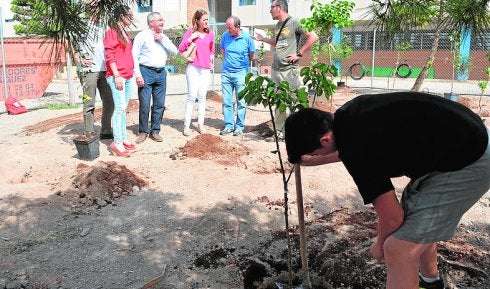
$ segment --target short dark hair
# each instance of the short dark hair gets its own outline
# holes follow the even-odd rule
[[[236,16],[231,16],[227,18],[229,19],[227,20],[233,20],[233,24],[236,28],[237,27],[241,25],[241,23],[240,19]]]
[[[286,12],[288,12],[288,2],[285,0],[276,0],[276,4],[274,5],[278,6],[282,6],[280,7]]]
[[[286,119],[285,126],[285,140],[289,163],[296,163],[300,161],[302,155],[313,152],[315,150],[321,147],[320,138],[326,133],[333,129],[333,115],[334,114],[317,109],[311,108],[305,108],[293,113]]]

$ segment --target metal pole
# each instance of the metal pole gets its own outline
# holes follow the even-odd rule
[[[6,71],[5,52],[4,44],[3,29],[4,22],[3,21],[3,16],[2,7],[0,4],[0,37],[2,56],[2,68],[3,74],[4,94],[4,99],[7,99],[8,95],[7,75]]]
[[[371,77],[371,88],[373,88],[374,76],[375,57],[376,48],[375,50],[376,44],[376,29],[374,29],[373,34],[373,39],[372,56],[372,60]]]

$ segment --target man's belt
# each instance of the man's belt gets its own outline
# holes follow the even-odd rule
[[[165,70],[164,66],[163,68],[157,68],[141,64],[139,65],[145,68],[149,69],[156,72],[157,73],[159,73]]]

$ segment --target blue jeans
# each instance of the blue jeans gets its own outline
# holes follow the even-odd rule
[[[238,93],[244,89],[245,85],[245,77],[248,71],[244,69],[242,71],[233,73],[227,72],[223,72],[221,77],[222,87],[222,92],[223,102],[222,107],[224,118],[225,125],[225,129],[236,130],[243,130],[245,124],[246,106],[245,99],[238,99]],[[236,103],[237,110],[236,121],[234,119],[234,110],[233,91],[235,91]]]
[[[164,112],[167,81],[167,73],[165,68],[160,73],[143,66],[140,66],[140,70],[144,81],[144,87],[138,88],[139,108],[139,133],[154,133],[158,134],[160,131],[160,127]],[[148,121],[150,109],[151,109],[151,128],[148,127],[149,123]],[[153,100],[153,106],[150,107],[151,100]]]
[[[136,86],[135,78],[133,77],[129,79],[124,79],[124,86],[122,90],[118,90],[115,86],[114,77],[111,76],[106,78],[109,85],[112,91],[112,95],[114,104],[114,112],[112,117],[113,139],[115,144],[120,144],[127,139],[126,124],[126,111],[128,103],[132,95],[135,90]]]

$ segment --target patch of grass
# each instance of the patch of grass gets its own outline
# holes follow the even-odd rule
[[[61,103],[50,103],[46,104],[39,108],[43,108],[51,110],[56,110],[69,109],[78,108],[82,105],[81,104],[77,104]]]

